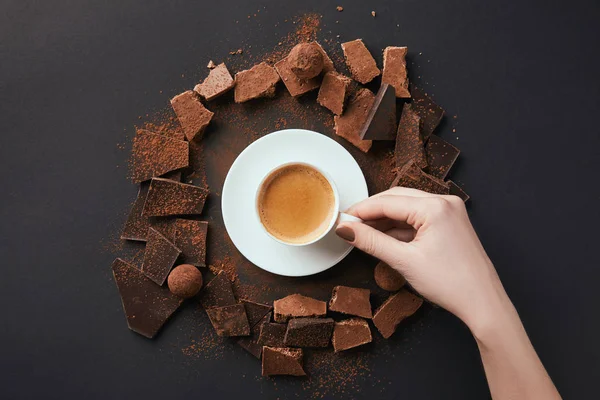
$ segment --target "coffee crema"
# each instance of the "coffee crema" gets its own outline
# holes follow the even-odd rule
[[[328,227],[333,217],[335,205],[335,194],[328,180],[318,170],[303,164],[292,164],[280,168],[273,172],[265,180],[260,189],[257,200],[257,206],[261,222],[267,231],[276,238],[284,242],[292,244],[300,244],[307,243],[319,237]]]

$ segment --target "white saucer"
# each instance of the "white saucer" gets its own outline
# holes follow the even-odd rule
[[[311,245],[299,247],[287,246],[277,242],[267,235],[260,224],[255,207],[255,197],[257,188],[265,175],[280,164],[298,161],[309,163],[329,174],[339,190],[340,210],[344,211],[353,204],[368,197],[368,190],[364,176],[359,166],[350,153],[339,144],[326,136],[312,131],[297,129],[288,129],[269,134],[249,145],[236,159],[226,177],[222,193],[222,213],[226,229],[235,246],[247,259],[257,266],[272,273],[287,276],[304,276],[319,273],[337,264],[352,250],[351,246],[337,236],[333,230],[321,240]]]

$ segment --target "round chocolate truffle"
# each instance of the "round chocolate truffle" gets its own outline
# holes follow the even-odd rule
[[[202,287],[203,281],[202,275],[198,268],[189,264],[183,264],[174,268],[169,275],[167,283],[170,291],[175,295],[182,298],[190,298],[196,295]]]
[[[382,289],[390,292],[399,290],[406,282],[405,278],[397,271],[385,263],[381,262],[375,267],[374,273],[374,277],[377,284]]]
[[[299,79],[311,79],[317,76],[322,72],[324,64],[323,56],[317,45],[313,43],[302,43],[295,46],[291,51],[288,60],[292,71]]]

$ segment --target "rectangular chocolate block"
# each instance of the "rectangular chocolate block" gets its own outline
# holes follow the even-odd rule
[[[359,90],[349,103],[347,109],[343,115],[334,117],[336,135],[344,138],[364,152],[368,152],[372,145],[372,140],[361,140],[359,135],[361,129],[364,125],[375,98],[374,94],[369,90],[364,88]]]
[[[164,135],[156,134],[146,131],[136,134],[133,140],[133,146],[131,154],[131,177],[134,182],[142,182],[177,169],[185,168],[189,166],[189,146],[187,142],[171,138]]]
[[[449,194],[449,188],[448,184],[431,175],[428,174],[423,171],[411,160],[398,172],[397,176],[390,186],[389,188],[399,186],[417,189],[435,194]]]
[[[150,227],[147,238],[147,242],[141,271],[150,279],[158,285],[163,285],[168,275],[181,252],[177,247],[160,233],[154,229]]]
[[[186,138],[190,141],[194,140],[196,138],[200,139],[203,135],[204,131],[209,124],[214,114],[214,113],[204,107],[200,100],[194,91],[190,90],[178,95],[171,99],[171,104],[185,133]]]
[[[368,322],[362,319],[354,318],[338,322],[336,322],[334,328],[332,342],[335,352],[341,351],[360,346],[371,342],[372,338],[371,331]]]
[[[208,189],[161,178],[153,178],[151,182],[142,215],[147,216],[191,215],[196,214],[201,214],[204,206],[205,201],[209,193]]]
[[[406,62],[407,47],[399,47],[389,46],[384,49],[383,57],[384,63],[382,78],[382,84],[386,83],[392,85],[395,89],[395,95],[399,98],[410,98],[409,83],[407,75]]]
[[[410,105],[404,105],[400,121],[398,125],[394,155],[397,168],[401,168],[410,161],[414,161],[419,168],[423,169],[427,167],[427,161],[424,143],[421,134],[422,123],[421,119]]]
[[[284,339],[284,345],[291,347],[328,347],[332,336],[334,325],[334,320],[330,318],[298,318],[289,321]]]
[[[449,186],[449,194],[454,195],[460,197],[465,203],[471,197],[459,186],[454,182],[450,180],[446,182]]]
[[[182,254],[181,262],[198,266],[206,266],[206,242],[207,238],[208,222],[204,221],[181,219],[176,219],[174,224],[175,234],[175,245],[181,250]]]
[[[373,104],[361,129],[359,136],[362,140],[396,140],[396,96],[393,87],[387,84],[382,84],[376,96]]]
[[[376,327],[385,339],[389,338],[396,330],[398,325],[406,318],[412,315],[421,307],[423,300],[419,297],[409,292],[405,289],[402,289],[398,292],[390,296],[376,311],[373,317],[373,321]]]
[[[276,323],[266,322],[261,325],[260,335],[258,341],[259,344],[267,346],[276,347],[284,347],[285,334],[287,330],[287,324]]]
[[[433,101],[425,92],[411,84],[412,106],[417,114],[422,119],[422,136],[424,141],[426,141],[440,123],[444,115],[444,110],[435,103]]]
[[[222,307],[236,304],[237,302],[232,289],[231,283],[227,277],[225,272],[221,271],[202,289],[199,300],[203,308],[206,309],[217,307]]]
[[[287,322],[290,318],[311,317],[321,317],[326,315],[327,309],[326,303],[315,299],[297,294],[292,294],[274,302],[274,318],[276,322]]]
[[[342,115],[345,103],[348,93],[349,86],[351,82],[351,79],[347,77],[332,71],[325,74],[318,93],[317,102],[322,106],[327,108],[336,115]]]
[[[149,182],[142,182],[139,186],[137,198],[132,206],[122,232],[120,238],[125,240],[146,241],[148,229],[149,226],[147,217],[142,217],[142,213],[149,187]]]
[[[436,135],[431,135],[428,140],[425,149],[428,167],[428,172],[432,175],[440,179],[445,179],[448,173],[454,164],[460,153],[460,150],[451,144]]]
[[[347,42],[341,44],[345,59],[347,65],[353,78],[360,83],[365,84],[371,81],[376,77],[380,75],[381,72],[377,66],[375,61],[371,54],[364,44],[361,38],[353,41]]]
[[[218,336],[226,337],[245,336],[250,335],[250,329],[244,305],[242,304],[236,304],[222,307],[210,308],[206,310],[212,324]]]
[[[280,79],[279,75],[275,69],[264,62],[263,62],[247,70],[236,73],[235,80],[234,96],[236,104],[263,97],[274,97],[277,83]]]
[[[291,69],[288,56],[278,62],[274,66],[291,96],[296,97],[316,89],[320,86],[321,79],[320,76],[310,79],[299,79]]]
[[[203,98],[208,101],[212,100],[222,95],[230,90],[235,86],[235,82],[224,63],[221,63],[210,71],[208,76],[202,83],[195,86],[194,91],[198,93]]]
[[[372,313],[370,301],[370,290],[368,289],[356,288],[344,286],[334,286],[331,299],[329,303],[329,310],[339,312],[346,314],[354,315],[365,318],[372,318]]]
[[[263,347],[262,368],[262,376],[284,375],[299,376],[305,376],[306,374],[303,368],[303,353],[302,349],[284,348],[276,348],[265,346]]]

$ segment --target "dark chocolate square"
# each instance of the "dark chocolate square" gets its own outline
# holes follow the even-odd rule
[[[147,238],[147,242],[141,271],[150,279],[159,285],[163,285],[176,260],[181,252],[177,247],[160,233],[154,229],[150,227]]]
[[[465,203],[471,197],[459,186],[454,182],[448,179],[447,183],[449,186],[449,194],[454,195],[460,197]]]
[[[199,300],[203,308],[207,309],[215,307],[220,307],[237,304],[237,302],[232,289],[231,284],[225,272],[221,271],[202,289]]]
[[[274,347],[285,347],[284,341],[285,335],[287,328],[287,324],[266,322],[261,325],[260,332],[258,343],[262,345]]]
[[[328,347],[332,336],[334,325],[334,320],[330,318],[298,318],[289,321],[284,340],[285,346],[298,347]]]
[[[423,140],[426,141],[440,123],[444,115],[444,110],[440,107],[423,91],[414,85],[410,85],[410,90],[412,97],[412,106],[423,122],[422,131]]]
[[[236,304],[222,307],[210,308],[206,310],[206,311],[215,330],[218,335],[223,337],[246,336],[250,335],[250,329],[244,305],[242,304]]]
[[[182,251],[182,263],[191,264],[197,266],[206,266],[206,245],[208,226],[208,222],[204,221],[181,219],[176,219],[174,224],[175,234],[175,245]]]
[[[389,188],[399,186],[417,189],[435,194],[449,194],[449,188],[448,184],[433,176],[426,173],[416,165],[414,161],[410,161],[398,172],[397,176],[390,186]]]
[[[410,105],[404,105],[400,121],[398,126],[395,147],[395,151],[394,155],[397,168],[401,168],[407,163],[412,160],[417,164],[419,168],[423,169],[427,167],[427,162],[423,140],[421,134],[421,119]]]
[[[431,135],[428,140],[425,148],[427,159],[428,169],[428,173],[440,179],[445,179],[448,173],[454,164],[460,153],[460,150],[437,135]]]
[[[183,168],[188,167],[189,163],[189,146],[187,142],[171,138],[164,135],[155,134],[148,131],[144,131],[139,133],[134,137],[131,161],[131,177],[134,182],[140,182],[148,180],[151,178],[160,176],[171,171]]]
[[[209,193],[207,188],[181,183],[161,178],[153,178],[151,182],[142,215],[145,216],[160,216],[201,214],[204,206],[205,201]]]
[[[375,97],[375,99],[359,135],[362,140],[396,140],[396,97],[394,87],[387,84],[382,84]]]

